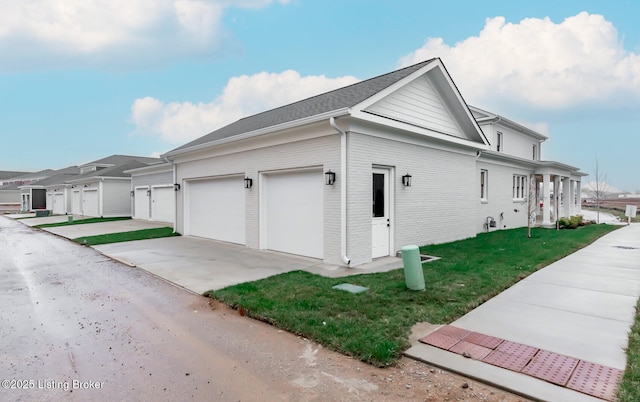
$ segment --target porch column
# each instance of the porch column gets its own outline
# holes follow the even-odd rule
[[[554,207],[553,212],[554,210],[553,216],[554,214],[554,222],[558,220],[562,210],[560,203],[561,200],[560,195],[560,176],[556,175],[554,177],[554,198],[553,203]]]
[[[576,201],[576,193],[575,195],[576,187],[576,181],[574,180],[570,180],[569,199],[569,205],[570,215],[575,215],[577,214]]]
[[[577,181],[576,186],[576,198],[575,202],[576,208],[575,213],[579,215],[580,213],[581,215],[581,204],[582,206],[581,197],[581,181]]]
[[[543,184],[542,199],[543,209],[542,213],[543,219],[542,225],[545,226],[551,225],[550,216],[550,175],[545,173],[543,176]]]
[[[570,177],[565,177],[562,181],[562,202],[563,208],[561,216],[568,217],[572,215],[571,191],[571,181]]]

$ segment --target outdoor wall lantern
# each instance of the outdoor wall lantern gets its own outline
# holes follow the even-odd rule
[[[326,173],[325,171],[325,184],[328,185],[334,185],[335,181],[335,177],[336,177],[335,173],[330,170],[329,169]]]
[[[133,191],[135,190],[131,190],[130,192],[130,196],[133,197],[134,197],[135,192]]]
[[[407,187],[411,186],[412,176],[408,173],[402,176],[402,184],[406,187]]]
[[[174,186],[174,191],[180,191],[181,187],[182,186],[178,183],[175,183]]]
[[[252,187],[253,181],[251,178],[247,177],[245,177],[244,180],[244,188],[246,189],[250,189]]]
[[[151,191],[149,188],[146,193],[148,195],[146,196],[151,196]]]

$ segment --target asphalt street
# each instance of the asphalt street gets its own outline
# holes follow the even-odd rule
[[[127,266],[104,256],[97,251],[4,217],[0,219],[0,401],[121,400],[307,401],[363,401],[424,400],[428,394],[441,401],[441,395],[465,397],[470,400],[517,400],[505,394],[434,369],[410,360],[395,368],[378,369],[326,349],[308,340],[240,315],[236,311],[170,283],[143,270]]]

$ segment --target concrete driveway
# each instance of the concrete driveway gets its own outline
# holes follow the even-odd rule
[[[402,268],[402,259],[392,257],[384,258],[356,268],[348,268],[334,265],[324,264],[321,260],[275,252],[250,249],[245,246],[186,236],[100,245],[93,247],[102,253],[132,266],[136,266],[192,291],[201,294],[209,290],[219,289],[232,285],[261,279],[286,272],[301,270],[329,277],[339,277],[364,273],[379,272]]]
[[[175,237],[116,243],[94,246],[96,250],[107,256],[133,267],[138,267],[198,294],[240,283],[257,280],[282,273],[298,270],[302,270],[329,277],[339,277],[365,273],[383,272],[403,267],[402,260],[394,257],[383,258],[355,268],[324,264],[321,260],[276,252],[250,249],[245,246],[188,236]],[[140,220],[125,220],[45,228],[41,229],[69,239],[89,236],[171,226],[171,223]],[[66,222],[68,216],[52,216],[39,218],[21,219],[20,222],[29,226],[47,223]],[[83,217],[75,216],[76,220]]]

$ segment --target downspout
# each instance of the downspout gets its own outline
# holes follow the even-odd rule
[[[347,152],[346,148],[347,144],[346,137],[346,132],[337,125],[334,117],[330,117],[329,121],[331,126],[340,133],[341,137],[340,149],[341,171],[341,186],[340,190],[341,202],[340,210],[341,232],[341,256],[344,263],[348,266],[350,265],[350,259],[347,255],[347,186]]]
[[[173,233],[176,233],[178,209],[178,191],[176,191],[175,185],[177,182],[177,175],[176,164],[165,156],[163,156],[163,159],[168,163],[172,164],[173,178],[173,179],[172,183],[174,187],[174,207],[173,211],[174,215],[173,224]]]

